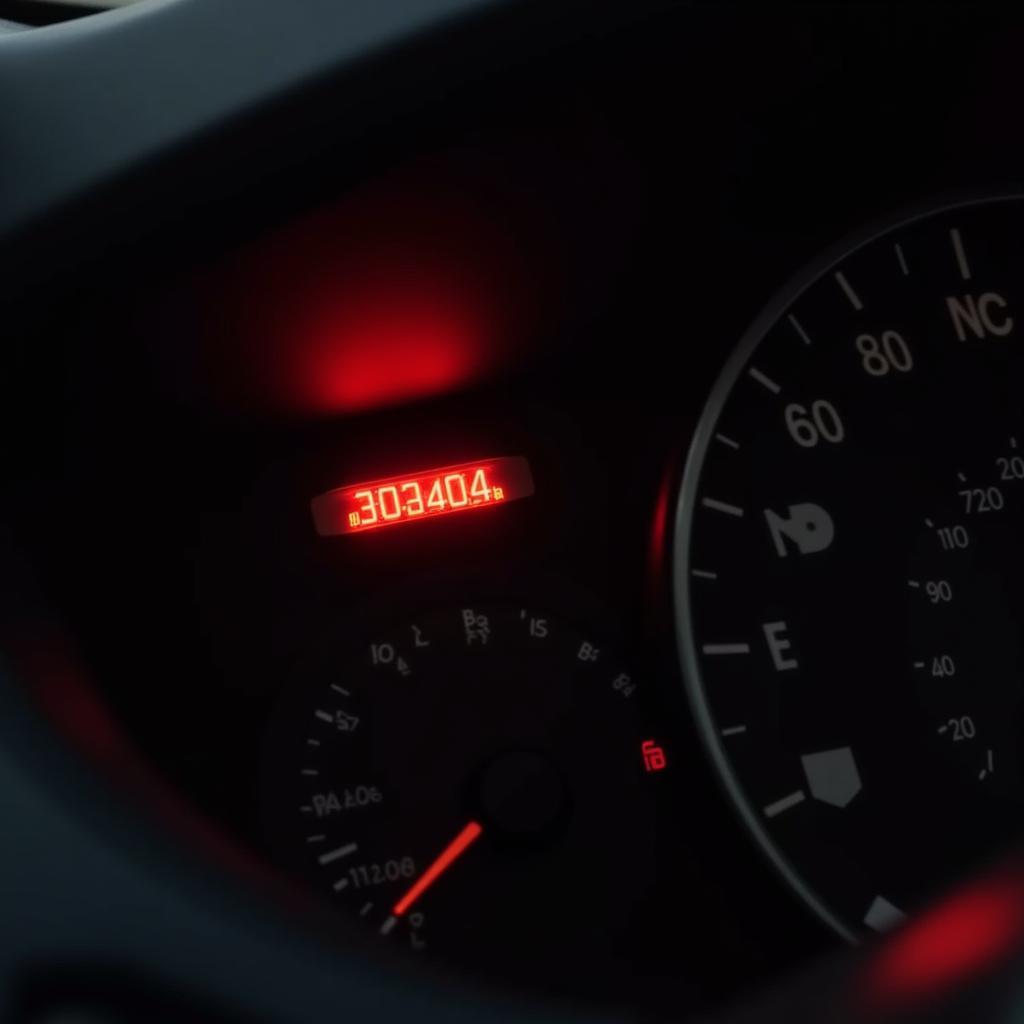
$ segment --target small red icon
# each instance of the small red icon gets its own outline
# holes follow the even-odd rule
[[[645,740],[641,746],[641,751],[643,758],[645,770],[648,772],[659,772],[666,768],[666,757],[663,748],[657,745],[654,740]]]

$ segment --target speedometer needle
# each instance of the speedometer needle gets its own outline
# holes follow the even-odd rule
[[[458,834],[396,904],[393,909],[393,915],[400,918],[469,847],[482,833],[482,825],[472,820]]]

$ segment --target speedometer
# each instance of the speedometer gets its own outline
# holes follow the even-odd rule
[[[1024,272],[1024,199],[1006,195],[943,206],[872,232],[821,261],[760,317],[722,374],[694,440],[678,505],[674,586],[684,674],[706,744],[730,797],[774,864],[816,912],[844,936],[888,928],[1019,830],[1021,804],[1022,621],[1024,601],[1024,357],[1020,341]]]

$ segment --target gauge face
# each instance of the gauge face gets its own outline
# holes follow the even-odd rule
[[[691,452],[678,510],[674,590],[685,676],[711,756],[747,824],[781,872],[818,913],[843,935],[887,929],[1018,831],[1022,808],[1021,747],[1022,656],[1019,623],[1024,620],[1024,321],[1024,201],[1010,197],[941,208],[883,231],[823,263],[762,317],[722,375]]]
[[[532,608],[470,605],[427,614],[378,631],[359,649],[331,653],[292,696],[271,754],[271,828],[284,858],[349,914],[390,942],[481,970],[555,967],[570,955],[585,962],[608,954],[614,922],[625,922],[651,877],[652,808],[645,777],[665,762],[660,747],[644,743],[635,712],[637,682],[616,663],[603,641]]]

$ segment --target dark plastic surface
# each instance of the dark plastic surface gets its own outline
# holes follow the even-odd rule
[[[319,78],[405,42],[458,16],[496,4],[489,0],[290,0],[147,0],[141,4],[66,23],[0,37],[0,215],[0,237],[126,170]]]

